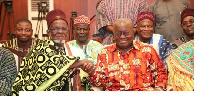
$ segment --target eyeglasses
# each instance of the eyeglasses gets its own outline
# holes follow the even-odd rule
[[[56,27],[49,30],[54,30],[52,31],[57,32],[61,29],[63,31],[67,31],[69,29],[64,27],[58,28],[60,27]]]
[[[120,37],[122,34],[126,37],[131,34],[129,33],[131,32],[126,31],[124,32],[117,32],[114,34],[118,37]]]
[[[184,26],[189,24],[193,24],[195,22],[193,21],[195,20],[191,19],[188,21],[183,21],[182,24]]]
[[[15,29],[19,32],[23,32],[21,31],[25,30],[25,32],[29,32],[33,30],[31,29],[26,29],[28,28],[25,29],[19,28]]]
[[[76,27],[78,28],[75,28],[77,32],[80,32],[82,30],[85,32],[89,31],[90,28],[82,28]]]

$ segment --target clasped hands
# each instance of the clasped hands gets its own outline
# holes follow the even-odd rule
[[[82,70],[86,72],[91,76],[93,76],[93,75],[95,71],[95,67],[92,61],[87,59],[82,59],[84,60],[79,60],[74,63],[74,64],[69,67],[72,68],[81,68]]]

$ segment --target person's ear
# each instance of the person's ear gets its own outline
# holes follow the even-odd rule
[[[135,32],[139,31],[138,30],[139,25],[137,24],[135,25],[135,29],[136,31]]]
[[[15,35],[17,32],[17,28],[14,28]]]
[[[50,34],[51,36],[50,31],[50,30],[45,31],[47,32],[47,37],[51,38],[50,37]]]
[[[73,31],[75,31],[75,27],[73,27]]]

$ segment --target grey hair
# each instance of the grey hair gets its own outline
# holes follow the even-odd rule
[[[133,29],[132,21],[130,19],[126,18],[121,18],[117,20],[116,20],[113,25],[113,27],[116,26],[116,25],[121,23],[122,24],[130,24],[132,27]]]

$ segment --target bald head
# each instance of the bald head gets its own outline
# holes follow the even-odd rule
[[[123,26],[126,25],[127,26],[128,25],[133,28],[132,21],[129,19],[125,18],[121,18],[117,20],[116,20],[113,25],[113,27],[119,26]]]
[[[116,45],[117,49],[121,50],[119,51],[123,51],[125,52],[131,48],[133,40],[134,30],[133,32],[133,27],[132,23],[130,19],[122,18],[117,20],[116,20],[113,25],[113,29],[114,39],[116,41]]]

